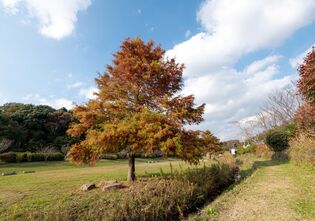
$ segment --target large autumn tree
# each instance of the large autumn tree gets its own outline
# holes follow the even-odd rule
[[[72,136],[84,138],[82,142],[71,147],[69,154],[69,159],[77,163],[95,163],[101,153],[113,153],[123,150],[128,151],[129,163],[128,181],[135,181],[135,153],[140,152],[149,154],[156,150],[160,150],[166,155],[177,156],[191,163],[197,163],[203,153],[217,148],[218,140],[209,132],[194,131],[185,129],[185,125],[198,124],[203,120],[204,105],[195,106],[193,95],[185,96],[179,95],[183,85],[183,76],[184,65],[176,63],[175,59],[165,58],[165,52],[160,46],[156,46],[153,41],[143,42],[140,38],[124,40],[119,51],[113,54],[113,65],[107,65],[107,71],[95,79],[99,90],[96,94],[96,98],[89,101],[85,105],[77,106],[73,111],[78,123],[73,124],[68,131]]]
[[[298,88],[300,93],[306,98],[308,103],[315,103],[315,48],[314,46],[310,52],[309,52],[305,58],[303,63],[300,66],[298,70],[299,72],[300,78],[298,82]]]
[[[298,126],[300,131],[310,136],[315,137],[315,48],[313,47],[311,51],[308,53],[303,62],[298,69],[300,77],[297,87],[302,96],[304,97],[305,101],[304,106],[300,107],[296,114],[296,118]]]

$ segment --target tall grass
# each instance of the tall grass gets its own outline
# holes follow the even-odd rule
[[[289,155],[290,159],[292,160],[299,165],[306,164],[315,167],[315,139],[310,137],[309,137],[301,135],[300,136],[292,140],[291,140],[290,144]]]
[[[69,208],[62,208],[58,213],[48,214],[44,214],[40,212],[31,212],[22,216],[20,220],[83,220],[130,221],[163,220],[178,220],[182,218],[190,212],[195,210],[211,198],[213,198],[234,182],[234,177],[238,170],[234,165],[224,165],[216,164],[209,167],[191,169],[187,171],[178,173],[178,172],[163,177],[152,179],[146,182],[137,182],[124,189],[105,192],[100,192],[99,197],[83,204],[80,202],[74,202]]]

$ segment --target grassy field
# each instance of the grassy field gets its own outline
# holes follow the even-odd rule
[[[246,179],[221,195],[213,202],[206,207],[197,215],[192,215],[189,220],[220,220],[243,221],[262,220],[266,221],[281,220],[285,221],[292,220],[315,220],[315,169],[298,167],[292,163],[287,163],[270,160],[261,160],[256,162],[254,168],[247,167],[243,168],[243,175],[249,175]]]
[[[128,163],[127,160],[100,160],[95,167],[83,166],[76,166],[67,162],[51,162],[27,163],[0,165],[0,173],[8,171],[16,171],[18,175],[8,176],[0,176],[0,221],[8,213],[20,214],[33,209],[50,210],[55,210],[74,201],[86,200],[87,193],[83,193],[78,190],[82,184],[91,182],[98,183],[105,180],[126,180]],[[157,160],[160,162],[148,163],[149,159],[136,159],[136,173],[139,178],[154,176],[160,174],[161,170],[165,173],[170,172],[170,162],[174,169],[186,169],[189,165],[174,159]],[[87,196],[92,199],[98,191],[90,191]],[[22,171],[32,171],[36,172],[29,174],[23,174]]]

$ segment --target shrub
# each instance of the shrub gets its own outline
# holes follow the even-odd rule
[[[42,153],[27,153],[27,158],[28,162],[34,162],[45,161],[45,155]]]
[[[63,154],[58,152],[54,153],[40,153],[20,152],[16,152],[18,153],[12,152],[8,152],[10,153],[6,153],[0,154],[0,160],[2,160],[4,162],[18,162],[16,163],[25,162],[30,162],[49,161],[62,161],[64,160],[64,156]]]
[[[7,152],[9,153],[4,153],[0,154],[0,160],[7,163],[12,163],[16,162],[16,153],[12,152]]]
[[[234,157],[229,151],[225,151],[217,160],[219,164],[223,165],[227,165],[232,168],[236,167],[236,161]]]
[[[244,146],[240,148],[237,150],[237,154],[240,155],[250,153],[255,153],[256,149],[256,146],[252,144],[249,145],[244,147]]]
[[[297,132],[297,127],[296,123],[290,123],[285,125],[284,124],[282,131],[283,131],[287,134],[289,138],[291,138],[295,136]]]
[[[259,157],[267,158],[271,157],[273,153],[272,152],[265,144],[257,144],[256,146],[255,155]]]
[[[280,152],[288,148],[289,146],[288,141],[289,143],[289,141],[287,133],[280,131],[269,131],[271,132],[267,133],[265,141],[266,145],[270,148],[275,152]]]
[[[315,140],[309,137],[305,136],[300,136],[290,142],[289,158],[293,161],[299,165],[305,164],[310,165],[315,167]]]
[[[284,161],[288,161],[289,159],[289,157],[286,151],[281,151],[279,152],[274,152],[271,157],[272,160]]]
[[[147,154],[141,153],[140,158],[157,158],[158,157],[155,153]]]
[[[18,163],[23,162],[27,162],[28,160],[27,153],[22,153],[24,152],[20,153],[16,153],[16,162]]]
[[[116,154],[102,154],[100,157],[100,159],[115,160],[117,160],[118,159],[118,155]]]
[[[56,152],[58,153],[49,153],[47,157],[47,161],[63,161],[64,159],[64,155],[61,153]]]
[[[118,158],[121,159],[126,159],[127,157],[127,152],[125,151],[121,151],[117,153]]]
[[[315,137],[315,103],[311,104],[307,104],[307,103],[298,109],[298,110],[295,115],[296,120],[298,127],[300,133],[305,134],[311,137]]]
[[[135,157],[138,158],[142,158],[144,155],[141,153],[135,153]]]

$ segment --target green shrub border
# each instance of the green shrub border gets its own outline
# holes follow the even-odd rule
[[[7,152],[9,153],[4,153],[0,154],[0,160],[6,163],[12,163],[31,162],[50,161],[63,161],[66,159],[65,158],[64,154],[58,152],[54,153],[40,153],[22,152]]]

